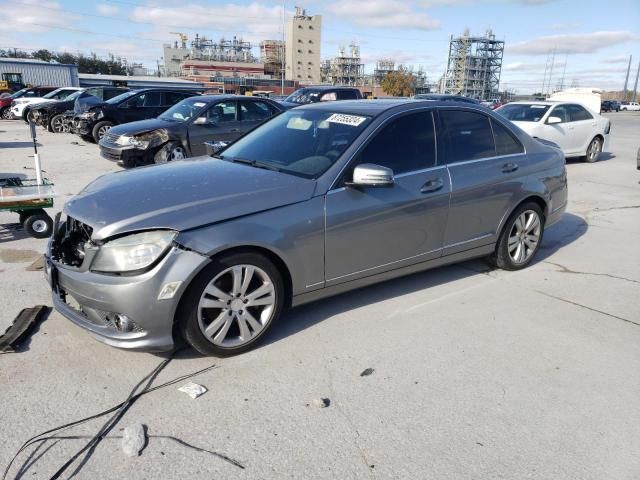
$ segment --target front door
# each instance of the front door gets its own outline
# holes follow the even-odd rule
[[[438,148],[448,166],[452,184],[450,207],[446,233],[444,255],[450,254],[486,245],[496,241],[498,230],[501,220],[522,190],[522,178],[526,177],[527,161],[523,146],[517,139],[504,125],[480,112],[464,110],[443,109],[439,111]]]
[[[340,183],[326,195],[326,233],[325,274],[327,285],[338,284],[438,257],[441,253],[447,219],[450,183],[446,166],[437,166],[436,161],[434,125],[431,111],[425,110],[392,119],[381,128],[357,155],[345,173],[345,180],[351,180],[353,168],[358,164],[370,163],[390,168],[394,171],[395,183],[392,187],[353,188]]]
[[[240,127],[240,123],[237,116],[237,101],[220,102],[212,106],[199,116],[204,117],[208,120],[204,124],[196,125],[193,119],[189,127],[189,139],[191,155],[195,156],[199,155],[203,155],[207,152],[203,142],[207,141],[224,141],[229,142],[235,140],[239,135]]]

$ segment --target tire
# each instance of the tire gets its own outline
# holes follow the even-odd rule
[[[65,133],[64,118],[64,114],[57,114],[50,119],[48,123],[48,131],[55,133]]]
[[[245,252],[224,255],[214,260],[192,281],[180,302],[176,317],[177,326],[182,338],[203,355],[224,357],[239,354],[253,348],[259,342],[278,319],[284,306],[284,286],[281,273],[269,259],[257,253]],[[249,281],[242,294],[242,288],[248,277]],[[204,334],[208,328],[212,331],[208,335]],[[203,306],[207,301],[211,307]],[[252,307],[251,301],[258,303]],[[214,287],[216,293],[211,293]]]
[[[92,130],[92,137],[96,144],[99,141],[110,128],[114,126],[112,122],[107,121],[102,121],[95,124]]]
[[[36,238],[47,238],[51,235],[53,227],[53,221],[49,215],[43,210],[39,210],[28,216],[24,221],[23,226],[29,235]]]
[[[33,112],[29,109],[23,113],[23,120],[27,123],[31,123],[31,122],[35,123],[35,119],[33,116]]]
[[[512,271],[522,269],[529,265],[539,249],[543,238],[545,218],[541,209],[537,203],[533,202],[525,202],[518,207],[511,215],[505,224],[496,245],[495,252],[489,259],[490,263],[502,269]],[[535,214],[538,220],[538,224],[532,224],[528,231],[523,223],[528,219],[530,214]],[[522,252],[522,257],[518,258],[518,252]],[[521,224],[525,229],[520,228]],[[529,243],[524,239],[529,239]],[[533,232],[528,235],[527,232]],[[537,237],[534,242],[534,236]]]
[[[185,159],[188,155],[184,147],[176,142],[171,142],[166,144],[155,153],[153,160],[155,164],[161,164]]]
[[[12,115],[10,107],[4,107],[0,112],[0,118],[2,118],[4,120],[10,120]]]
[[[602,140],[598,137],[594,137],[587,148],[586,155],[583,159],[588,163],[593,163],[598,161],[599,157],[602,152],[603,145]]]

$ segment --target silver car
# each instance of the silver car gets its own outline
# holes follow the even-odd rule
[[[286,111],[249,133],[213,156],[104,175],[93,182],[64,206],[65,219],[58,219],[48,247],[45,270],[57,310],[101,341],[116,347],[151,350],[171,349],[181,338],[206,355],[232,355],[254,347],[287,308],[395,277],[476,257],[488,257],[496,266],[513,271],[529,265],[539,249],[545,228],[559,220],[567,204],[567,181],[564,156],[557,146],[533,139],[501,117],[484,108],[456,102],[402,101],[345,101],[309,105]]]

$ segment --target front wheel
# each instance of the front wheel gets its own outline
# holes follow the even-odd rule
[[[495,253],[488,259],[496,266],[505,270],[518,270],[526,267],[532,260],[539,248],[543,237],[544,229],[544,215],[540,207],[535,202],[527,202],[517,208],[509,218],[502,231],[496,246]]]
[[[0,117],[5,120],[10,120],[12,116],[10,107],[4,107],[0,112]]]
[[[55,133],[65,133],[65,123],[63,114],[58,114],[53,116],[49,122],[49,126],[48,131]]]
[[[213,261],[196,277],[184,295],[177,313],[178,327],[183,337],[191,346],[204,355],[227,356],[238,354],[253,348],[277,320],[284,306],[284,288],[281,274],[272,262],[262,255],[254,253],[236,253],[223,256]]]
[[[182,160],[188,157],[185,149],[180,145],[176,143],[168,143],[158,150],[154,156],[154,163],[159,164]]]
[[[104,136],[108,130],[112,128],[114,124],[111,122],[106,121],[102,121],[95,124],[92,130],[92,135],[93,139],[97,144]]]
[[[598,137],[595,137],[588,146],[585,159],[589,163],[593,163],[598,160],[603,148],[602,140]]]

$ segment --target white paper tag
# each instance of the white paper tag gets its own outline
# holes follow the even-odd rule
[[[335,123],[357,127],[366,120],[366,117],[354,116],[356,115],[340,114],[336,113],[331,115],[326,121],[328,122]]]

